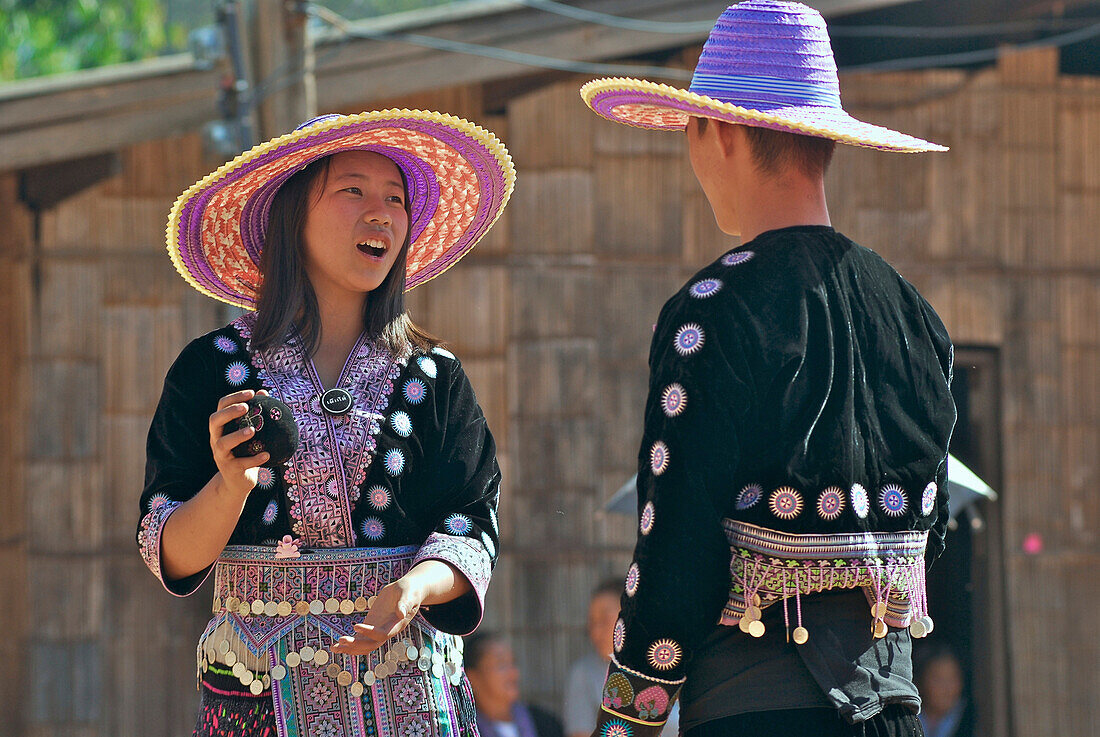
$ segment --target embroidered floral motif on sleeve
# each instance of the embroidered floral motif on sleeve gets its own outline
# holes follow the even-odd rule
[[[907,510],[908,504],[904,492],[901,487],[895,484],[890,484],[883,487],[880,492],[880,506],[885,514],[892,517],[898,517],[904,515]]]
[[[922,516],[927,516],[931,514],[935,507],[936,496],[939,488],[935,482],[930,482],[925,488],[922,493],[921,512]]]
[[[801,493],[790,487],[782,487],[772,492],[769,502],[770,509],[775,516],[785,520],[793,519],[801,513],[803,504]]]
[[[632,563],[628,570],[625,581],[625,591],[628,597],[632,597],[637,593],[640,575],[640,571],[637,563]]]
[[[694,323],[689,323],[680,327],[677,331],[674,338],[674,349],[682,356],[688,356],[694,354],[702,348],[705,336],[701,326]]]
[[[413,566],[422,561],[431,559],[442,560],[452,564],[465,575],[474,589],[479,600],[483,601],[491,574],[490,556],[480,541],[468,537],[456,536],[435,532],[430,535],[417,553],[413,561]]]
[[[435,362],[431,357],[423,356],[417,359],[417,363],[423,373],[430,378],[437,378],[437,366]]]
[[[613,630],[613,645],[615,652],[620,652],[625,642],[625,624],[622,619],[618,619]]]
[[[447,517],[445,521],[445,526],[448,532],[453,535],[459,536],[468,534],[472,530],[473,525],[470,519],[465,515],[454,513]]]
[[[655,721],[666,712],[669,704],[669,695],[661,686],[650,686],[642,691],[635,697],[634,706],[640,718],[650,721]]]
[[[826,489],[821,493],[818,499],[817,509],[819,516],[823,519],[831,521],[837,519],[843,511],[845,503],[842,490],[838,487],[833,486]]]
[[[389,490],[383,486],[379,485],[374,485],[367,491],[367,500],[371,507],[380,511],[387,509],[390,505],[391,501],[391,494]]]
[[[402,392],[405,399],[409,404],[418,405],[423,402],[427,394],[427,388],[423,381],[413,378],[405,382]]]
[[[602,697],[597,733],[602,735],[608,726],[619,723],[627,725],[637,737],[648,736],[656,737],[666,720],[669,707],[674,701],[685,679],[670,680],[644,675],[623,665],[612,655]],[[679,659],[679,646],[670,640],[661,640],[652,644],[661,648],[662,657]]]
[[[226,382],[233,386],[239,386],[245,383],[248,379],[251,372],[249,366],[242,362],[234,362],[227,367],[225,373]]]
[[[405,466],[405,459],[403,454],[399,449],[393,448],[386,452],[384,458],[384,464],[387,472],[392,476],[397,476],[401,474]]]
[[[763,497],[763,489],[761,485],[757,484],[750,484],[742,488],[738,495],[735,505],[737,510],[744,510],[752,507]]]
[[[868,516],[870,509],[869,499],[865,488],[860,484],[857,483],[852,486],[851,491],[852,509],[859,519],[864,519]]]
[[[690,287],[689,292],[691,296],[699,299],[703,299],[712,296],[722,289],[723,284],[719,279],[704,279],[696,282]]]
[[[657,670],[668,670],[675,667],[679,664],[681,657],[681,648],[679,644],[672,640],[667,638],[653,642],[648,651],[648,659],[650,666]]]
[[[745,263],[752,259],[756,254],[752,251],[742,251],[728,254],[721,259],[721,263],[726,266],[733,266]]]
[[[614,673],[609,675],[604,685],[602,696],[602,705],[611,709],[621,709],[632,704],[634,697],[633,689],[628,679],[620,673]]]
[[[622,720],[611,720],[603,725],[600,732],[600,737],[633,737],[633,732],[631,726],[626,722]]]
[[[652,445],[650,453],[650,466],[652,473],[656,476],[663,474],[668,468],[670,454],[667,445],[662,441],[658,440]]]
[[[662,410],[667,417],[672,418],[680,415],[686,407],[687,397],[684,389],[679,383],[674,383],[667,386],[663,391],[661,399]]]
[[[385,528],[383,523],[378,517],[369,517],[364,519],[361,525],[361,531],[364,537],[373,541],[381,539],[385,533]]]
[[[402,437],[408,437],[412,434],[413,430],[412,420],[408,413],[399,410],[394,412],[391,416],[390,421],[391,425],[396,433]]]
[[[221,352],[228,354],[236,353],[239,349],[237,343],[227,336],[219,335],[214,338],[213,343],[215,348]]]
[[[138,541],[142,557],[151,572],[164,583],[160,566],[160,544],[163,527],[170,514],[182,503],[172,501],[165,501],[159,504],[143,517],[138,537]]]
[[[642,535],[648,535],[653,528],[655,517],[655,508],[653,502],[649,500],[643,508],[640,517],[639,524],[639,528]]]

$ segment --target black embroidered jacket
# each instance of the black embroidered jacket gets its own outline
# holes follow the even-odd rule
[[[189,343],[170,370],[148,436],[145,488],[141,497],[138,542],[145,562],[171,593],[182,596],[194,592],[210,570],[174,582],[161,577],[160,534],[171,512],[198,492],[216,472],[208,441],[208,419],[222,396],[241,389],[265,389],[291,407],[299,427],[300,446],[292,458],[277,468],[262,468],[258,486],[250,493],[229,545],[272,545],[288,534],[305,548],[419,546],[416,560],[441,559],[451,563],[471,581],[473,593],[424,613],[429,622],[446,633],[467,634],[480,622],[484,595],[497,556],[499,537],[496,510],[500,479],[493,440],[469,382],[456,357],[441,348],[399,357],[363,337],[354,348],[338,382],[355,398],[351,410],[343,416],[328,415],[318,403],[323,389],[311,364],[293,339],[274,349],[258,352],[248,349],[254,314]]]
[[[696,274],[662,309],[650,351],[651,376],[639,462],[639,536],[626,581],[597,733],[603,737],[656,735],[677,695],[696,647],[717,624],[741,625],[746,637],[763,635],[759,607],[837,587],[867,589],[876,624],[906,626],[922,613],[924,550],[932,558],[941,552],[948,518],[945,471],[947,447],[956,416],[950,389],[952,347],[944,326],[927,302],[881,258],[826,227],[808,226],[771,231],[730,252]]]

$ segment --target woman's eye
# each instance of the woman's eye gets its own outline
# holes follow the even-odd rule
[[[389,201],[394,202],[398,204],[404,204],[404,200],[402,196],[394,195],[387,198]]]
[[[345,191],[358,196],[362,195],[361,189],[357,187],[350,187],[343,190]]]

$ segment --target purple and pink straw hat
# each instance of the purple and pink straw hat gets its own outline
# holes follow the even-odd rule
[[[842,109],[837,71],[825,22],[819,12],[803,4],[770,0],[750,0],[731,6],[719,17],[705,44],[688,90],[639,79],[603,78],[584,84],[580,95],[594,112],[612,121],[655,130],[683,130],[690,117],[701,117],[831,139],[843,143],[895,152],[946,151],[946,147],[853,118]]]
[[[374,151],[391,159],[402,169],[408,184],[411,214],[405,289],[413,288],[441,274],[469,252],[501,214],[514,188],[515,170],[507,150],[494,134],[459,117],[437,112],[392,109],[351,115],[325,115],[306,122],[290,133],[253,147],[188,188],[171,207],[167,229],[167,249],[178,272],[200,292],[233,305],[253,310],[262,278],[258,267],[271,203],[276,191],[290,176],[321,157],[352,150]]]

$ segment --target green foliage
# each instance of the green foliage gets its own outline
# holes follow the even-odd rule
[[[183,44],[182,30],[166,28],[164,8],[159,0],[0,0],[0,71],[0,80],[11,80],[143,59],[156,55],[171,44],[176,47]]]

